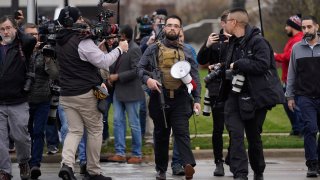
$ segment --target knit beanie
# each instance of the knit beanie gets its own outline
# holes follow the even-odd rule
[[[302,23],[301,18],[301,14],[296,14],[298,15],[294,15],[290,17],[289,18],[286,23],[289,27],[290,26],[295,29],[299,31],[301,31],[301,27]]]

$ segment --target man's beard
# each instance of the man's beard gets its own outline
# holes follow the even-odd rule
[[[168,32],[170,33],[166,33],[166,38],[171,41],[174,41],[179,39],[179,34],[172,33]]]
[[[14,38],[12,37],[7,37],[1,36],[3,44],[11,44],[13,42]]]
[[[290,37],[294,36],[293,35],[292,31],[288,32],[287,31],[287,36]]]
[[[306,33],[303,38],[308,41],[310,41],[314,40],[316,36],[316,32],[312,33]]]

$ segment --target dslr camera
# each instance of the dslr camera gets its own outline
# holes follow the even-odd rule
[[[212,81],[217,78],[221,78],[223,73],[223,69],[221,65],[222,64],[216,64],[214,65],[213,66],[213,67],[210,73],[206,76],[204,78],[205,83],[208,83]]]
[[[226,70],[225,75],[227,80],[232,80],[232,91],[236,93],[240,93],[244,84],[245,80],[245,77],[243,73],[236,70],[231,69],[227,69],[229,70]]]

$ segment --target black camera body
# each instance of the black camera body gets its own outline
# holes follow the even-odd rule
[[[207,76],[206,75],[204,79],[205,83],[209,83],[215,79],[217,78],[221,78],[224,70],[223,69],[221,65],[217,64],[213,66],[213,70],[211,70],[211,71]]]

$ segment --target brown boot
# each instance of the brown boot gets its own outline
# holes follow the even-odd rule
[[[193,175],[195,172],[194,168],[189,164],[186,164],[184,168],[185,172],[185,176],[186,180],[188,180],[193,179]]]
[[[130,157],[127,161],[128,164],[138,164],[142,163],[142,158],[140,157]]]
[[[118,155],[114,155],[110,157],[108,157],[108,161],[113,162],[117,162],[122,163],[126,162],[126,157]]]

